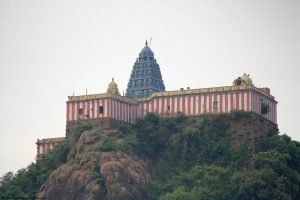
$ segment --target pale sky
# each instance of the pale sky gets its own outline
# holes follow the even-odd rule
[[[244,73],[249,73],[255,85],[259,87],[269,87],[272,94],[278,102],[278,123],[281,134],[286,133],[294,139],[300,141],[299,125],[300,101],[299,82],[300,70],[300,0],[153,0],[149,1],[137,0],[93,0],[71,1],[55,0],[0,0],[0,89],[1,93],[0,106],[0,176],[7,172],[17,170],[33,162],[36,154],[36,147],[35,143],[38,138],[61,137],[65,135],[65,118],[67,95],[82,95],[88,89],[88,94],[105,92],[108,84],[113,76],[118,84],[121,92],[126,89],[132,67],[146,40],[152,38],[151,47],[160,66],[166,90],[175,90],[183,87],[200,88],[231,85],[233,80]]]

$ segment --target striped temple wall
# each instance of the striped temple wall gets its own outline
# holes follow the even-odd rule
[[[69,97],[69,101],[67,103],[67,121],[73,121],[106,117],[130,123],[135,123],[136,118],[141,118],[145,116],[147,112],[153,112],[162,115],[175,115],[178,113],[183,113],[188,116],[204,114],[205,113],[227,113],[238,110],[251,111],[256,113],[277,124],[276,107],[277,103],[269,93],[269,89],[267,88],[259,89],[253,86],[226,86],[227,87],[197,89],[193,90],[184,90],[161,92],[154,93],[148,97],[137,99],[130,99],[125,97],[102,94],[85,96]],[[269,112],[263,116],[261,113],[261,105],[263,102],[269,106]]]
[[[251,111],[261,115],[261,103],[263,102],[269,105],[270,111],[265,115],[263,115],[265,118],[275,123],[277,122],[276,115],[276,104],[277,102],[267,96],[252,90],[245,90],[243,91],[217,92],[202,94],[181,95],[175,96],[169,96],[155,97],[148,101],[144,102],[140,102],[138,106],[138,117],[144,117],[147,112],[153,112],[162,115],[170,115],[175,114],[181,112],[188,116],[204,114],[205,113],[228,113],[232,111],[238,110],[247,111]]]
[[[107,98],[103,98],[99,99],[93,99],[74,101],[67,102],[67,121],[72,121],[90,119],[102,118],[107,117],[126,122],[133,123],[135,122],[137,115],[137,108],[136,104],[130,103],[131,102],[122,101],[122,99]]]
[[[39,140],[39,138],[36,143],[37,145],[37,159],[41,158],[40,157],[40,155],[44,154],[55,147],[57,144],[65,139],[64,137],[61,137],[57,138],[51,138]]]

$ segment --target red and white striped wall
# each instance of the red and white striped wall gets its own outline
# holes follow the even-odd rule
[[[37,144],[37,159],[39,159],[40,155],[47,153],[48,151],[53,149],[58,143],[64,140],[64,138],[48,138],[50,139],[46,139],[38,140],[36,144]]]
[[[107,117],[126,122],[135,123],[136,117],[144,117],[148,111],[162,115],[173,115],[179,113],[183,113],[188,116],[198,115],[206,113],[228,113],[232,111],[242,110],[243,111],[251,111],[261,115],[261,104],[265,103],[269,105],[270,111],[266,114],[261,116],[277,124],[276,107],[277,103],[272,96],[256,88],[253,89],[249,87],[248,89],[238,90],[234,89],[222,90],[224,91],[211,90],[214,92],[197,92],[201,90],[195,90],[189,93],[189,91],[177,92],[178,91],[157,93],[158,94],[151,97],[139,99],[136,103],[130,103],[127,101],[123,101],[122,98],[115,98],[109,97],[85,100],[77,101],[67,101],[67,121],[72,121]]]
[[[263,102],[269,106],[269,111],[267,114],[263,115],[265,118],[275,123],[277,123],[277,102],[272,99],[271,99],[266,96],[254,91],[251,99],[252,107],[252,111],[261,115],[261,106]]]
[[[133,104],[125,102],[124,101],[111,98],[104,98],[100,99],[96,99],[79,101],[73,101],[67,102],[67,121],[72,121],[89,119],[93,119],[105,117],[109,117],[114,119],[123,121],[131,123],[134,123],[136,119],[137,108],[136,104]]]
[[[183,113],[188,116],[194,115],[198,115],[206,113],[226,113],[237,110],[252,111],[261,114],[260,110],[261,108],[261,102],[264,102],[268,104],[270,108],[270,112],[263,116],[272,122],[276,123],[276,101],[253,90],[244,90],[242,91],[238,91],[220,92],[201,94],[185,95],[171,96],[167,96],[155,97],[148,101],[139,102],[138,113],[138,117],[144,117],[147,112],[152,112],[163,115],[166,114],[166,115],[170,114]]]

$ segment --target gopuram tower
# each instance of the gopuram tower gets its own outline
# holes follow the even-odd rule
[[[165,88],[160,69],[159,65],[154,57],[154,55],[152,51],[148,46],[148,44],[146,40],[145,46],[139,54],[139,56],[134,64],[130,77],[127,87],[126,94],[127,97],[134,98],[139,98],[144,97],[150,95],[154,92],[165,91]]]

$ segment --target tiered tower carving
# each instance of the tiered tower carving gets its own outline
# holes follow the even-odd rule
[[[154,55],[148,44],[146,40],[145,46],[139,54],[139,56],[134,64],[130,77],[127,87],[126,94],[127,97],[134,98],[138,98],[148,96],[155,92],[165,91],[165,88],[160,69],[159,65],[154,57]]]

